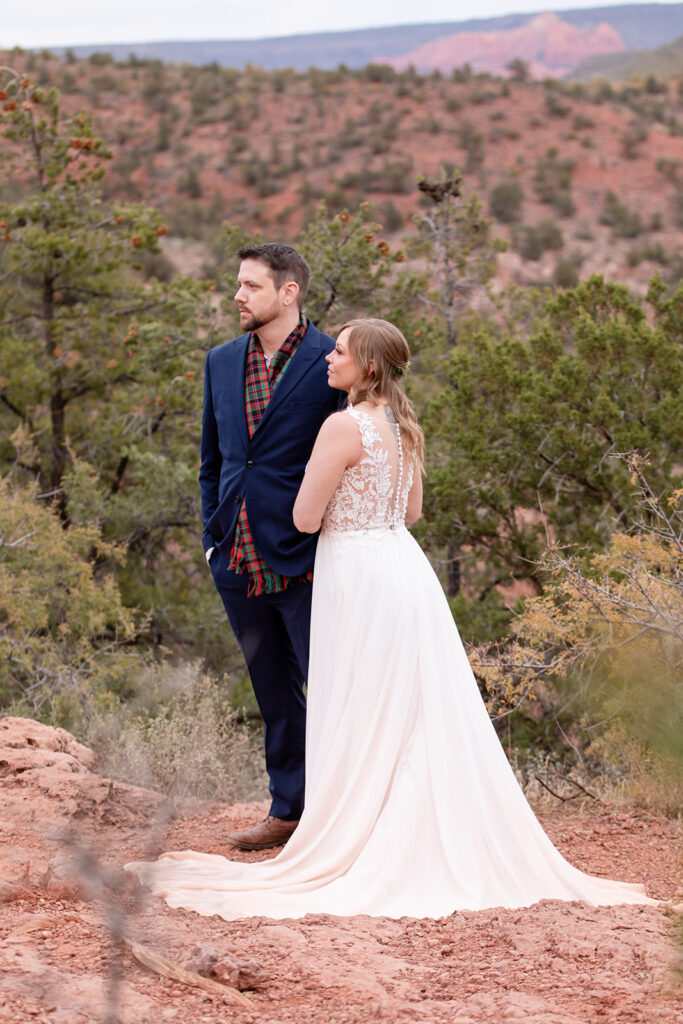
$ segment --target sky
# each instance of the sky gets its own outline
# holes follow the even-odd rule
[[[346,0],[342,3],[317,0],[261,0],[256,2],[225,0],[121,0],[115,3],[104,3],[100,0],[33,0],[29,3],[6,3],[0,22],[0,50],[15,46],[47,48],[92,43],[137,42],[200,39],[244,39],[381,26],[463,20],[518,13],[619,5],[624,0],[544,0],[481,0],[465,3],[460,0],[410,0]]]

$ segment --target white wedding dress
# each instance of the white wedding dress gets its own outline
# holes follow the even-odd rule
[[[359,463],[346,471],[325,513],[315,563],[306,739],[307,776],[304,811],[299,826],[281,853],[270,861],[246,864],[195,851],[167,852],[156,862],[125,865],[170,905],[229,919],[244,917],[294,918],[309,914],[441,917],[460,909],[527,906],[541,899],[581,900],[594,905],[650,902],[640,886],[586,875],[566,862],[544,833],[518,785],[486,711],[441,586],[425,556],[403,523],[413,472],[410,460],[404,459],[396,428],[382,417],[348,409],[360,429],[364,454]]]

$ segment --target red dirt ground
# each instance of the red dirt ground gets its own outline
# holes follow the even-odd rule
[[[644,882],[650,895],[666,901],[661,907],[590,908],[582,904],[545,901],[527,909],[460,912],[442,920],[343,918],[321,915],[277,923],[261,917],[232,922],[169,909],[162,901],[146,897],[118,868],[129,859],[153,857],[160,849],[196,848],[249,860],[274,854],[242,854],[222,844],[226,833],[262,817],[266,805],[195,804],[177,808],[170,822],[159,795],[100,778],[91,771],[93,756],[66,733],[20,719],[0,719],[0,874],[3,884],[0,906],[0,1022],[52,1024],[149,1024],[165,1021],[212,1024],[228,1020],[243,1024],[357,1024],[371,1020],[472,1024],[524,1021],[534,1024],[670,1024],[683,1019],[672,938],[676,892],[676,826],[670,820],[613,809],[562,806],[538,814],[552,840],[570,861],[589,872]],[[255,960],[268,977],[247,993],[248,1006],[234,1006],[227,992],[209,993],[152,972],[134,959],[129,946],[112,940],[117,930],[186,969],[196,944],[212,947],[222,960]]]

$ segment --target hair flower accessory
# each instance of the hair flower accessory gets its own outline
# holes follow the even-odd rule
[[[391,372],[392,376],[401,377],[407,372],[410,367],[410,361],[405,364],[391,367]]]

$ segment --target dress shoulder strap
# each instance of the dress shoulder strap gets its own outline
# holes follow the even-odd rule
[[[355,420],[359,429],[364,450],[368,451],[374,447],[381,439],[379,432],[370,415],[367,413],[349,406],[345,411]]]

